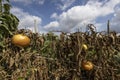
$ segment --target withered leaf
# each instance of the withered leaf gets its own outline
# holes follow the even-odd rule
[[[14,60],[11,56],[10,58],[10,62],[9,65],[10,63],[9,67],[12,67],[15,61]]]
[[[15,61],[18,61],[19,59],[19,53],[17,53],[15,57]]]

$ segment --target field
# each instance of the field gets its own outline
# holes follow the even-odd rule
[[[116,32],[112,32],[108,35],[101,33],[103,32],[99,33],[89,34],[80,32],[72,33],[68,35],[62,32],[59,37],[51,32],[44,34],[33,33],[29,30],[22,29],[17,31],[13,34],[22,34],[27,35],[30,39],[31,40],[30,44],[26,47],[19,47],[13,44],[12,41],[12,36],[10,37],[4,38],[4,47],[1,47],[0,52],[0,80],[119,80],[120,76],[120,36],[116,36]],[[93,67],[89,70],[90,66],[89,65],[87,70],[82,66],[86,63],[82,64],[86,61],[88,61],[92,63]],[[82,45],[86,45],[88,47],[83,47]]]
[[[119,80],[120,78],[120,35],[117,35],[117,32],[109,31],[109,24],[108,27],[108,32],[100,32],[92,31],[91,29],[90,33],[82,32],[69,33],[61,32],[60,35],[57,35],[52,32],[49,32],[46,34],[33,33],[31,30],[25,29],[18,29],[19,20],[16,16],[11,13],[10,14],[11,5],[9,4],[9,0],[4,0],[8,3],[3,3],[3,0],[1,0],[0,1],[0,80]]]

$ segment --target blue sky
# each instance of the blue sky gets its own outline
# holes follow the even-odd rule
[[[20,28],[26,28],[31,30],[34,31],[34,22],[36,19],[36,23],[39,32],[43,33],[54,30],[66,31],[67,32],[72,32],[76,31],[76,29],[80,28],[83,32],[87,24],[91,23],[95,25],[97,29],[97,31],[105,31],[106,29],[107,20],[109,19],[110,21],[110,26],[111,30],[116,30],[114,31],[120,32],[120,0],[10,0],[12,5],[12,7],[11,12],[16,15],[19,19],[20,20],[19,27]]]

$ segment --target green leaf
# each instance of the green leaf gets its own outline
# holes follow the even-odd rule
[[[7,26],[8,25],[0,24],[0,26],[3,30],[4,28],[11,36],[13,34],[9,29]]]

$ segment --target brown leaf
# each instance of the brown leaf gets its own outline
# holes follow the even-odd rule
[[[19,57],[20,56],[18,52],[15,57],[15,66],[18,67]]]
[[[15,61],[14,60],[11,56],[10,59],[10,63],[9,67],[12,67]]]
[[[17,53],[15,57],[15,61],[18,61],[19,59],[19,53]]]

